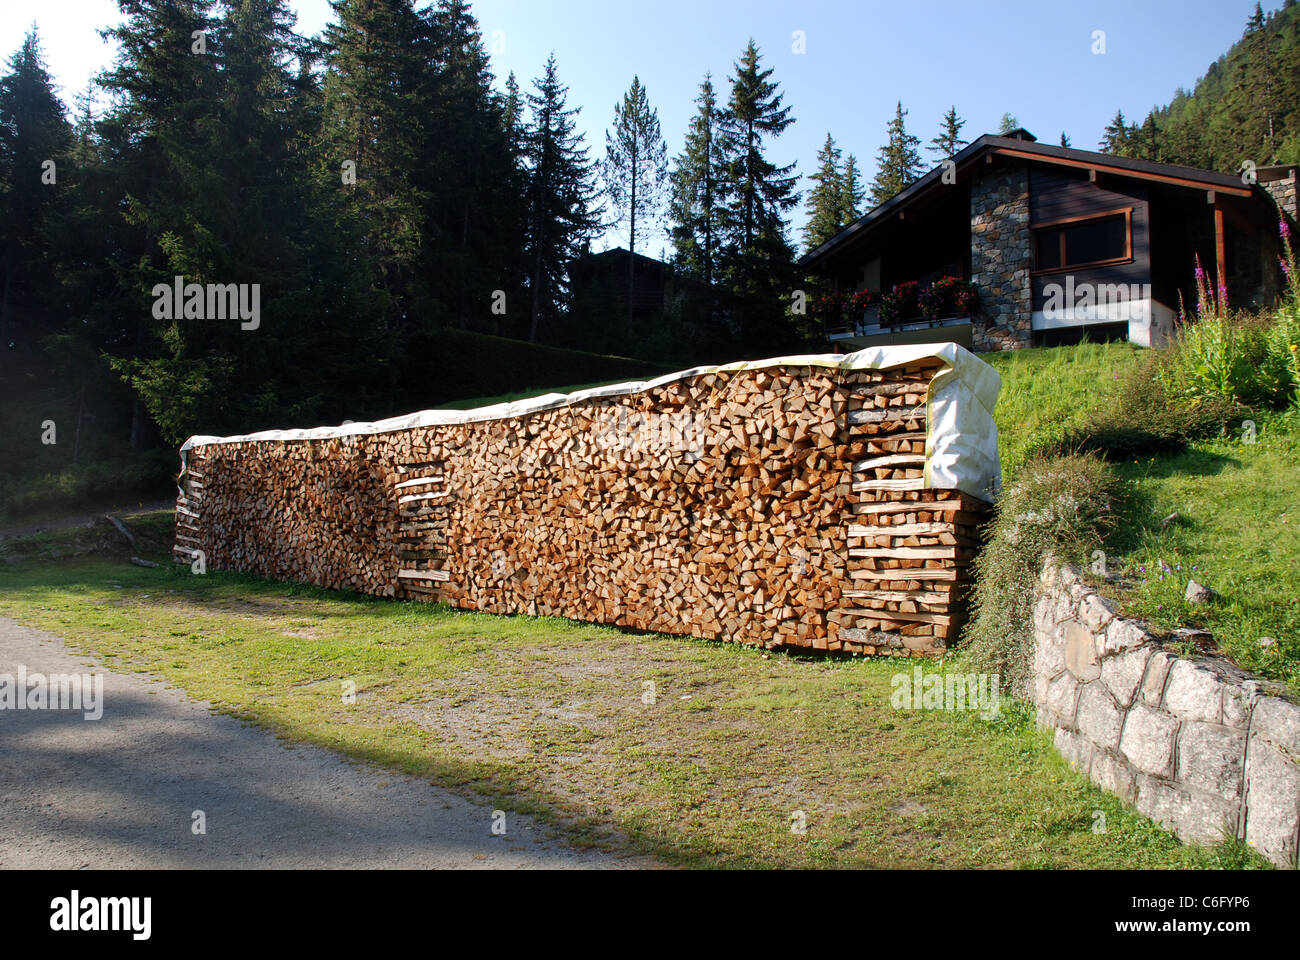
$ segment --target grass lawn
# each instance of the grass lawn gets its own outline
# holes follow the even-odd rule
[[[1105,407],[1117,392],[1125,372],[1140,361],[1141,348],[1126,343],[1083,343],[1070,347],[1036,348],[979,355],[1000,374],[1004,383],[993,415],[999,431],[999,450],[1005,481],[1013,479],[1017,469],[1037,447],[1063,438],[1072,427],[1087,425],[1094,412]]]
[[[1300,488],[1300,421],[1295,414],[1258,416],[1255,443],[1245,443],[1241,434],[1194,443],[1184,454],[1116,464],[1117,473],[1127,482],[1136,516],[1121,536],[1122,555],[1107,560],[1124,575],[1123,588],[1105,587],[1126,615],[1147,620],[1157,633],[1191,625],[1211,630],[1217,649],[1241,666],[1287,684],[1300,695]],[[1087,426],[1090,417],[1112,401],[1122,376],[1143,352],[1130,344],[1087,344],[982,355],[1003,377],[1003,388],[995,413],[1005,480],[1014,479],[1017,468],[1035,448],[1064,436],[1071,428]],[[1191,607],[1182,598],[1191,577],[1219,592],[1220,598],[1206,605]],[[1162,526],[1163,519],[1176,513],[1178,518]],[[1261,647],[1261,637],[1274,641]]]
[[[1300,695],[1300,498],[1300,424],[1293,414],[1261,420],[1254,443],[1243,443],[1239,436],[1200,443],[1181,456],[1120,465],[1120,473],[1131,482],[1148,524],[1132,532],[1136,543],[1121,561],[1128,588],[1116,594],[1128,614],[1148,620],[1157,631],[1185,625],[1200,626],[1211,630],[1217,647],[1239,665],[1287,685]],[[1187,582],[1193,578],[1221,594],[1208,604],[1191,606],[1183,600]],[[1174,514],[1178,516],[1164,527],[1161,520]]]
[[[88,534],[82,529],[0,545],[16,562],[0,562],[0,613],[56,633],[117,668],[152,673],[227,712],[293,739],[317,744],[490,799],[497,807],[537,813],[580,843],[626,846],[676,865],[748,867],[1237,867],[1264,863],[1236,842],[1212,849],[1190,848],[1069,770],[1021,707],[1007,703],[992,721],[964,712],[894,710],[891,677],[916,663],[797,659],[744,648],[544,619],[465,613],[437,606],[385,601],[232,575],[192,576],[187,569],[132,567],[111,549],[70,557]],[[164,557],[170,518],[162,514],[128,521],[148,556]],[[791,832],[795,811],[803,811],[806,833]],[[347,681],[356,684],[356,703],[342,702]],[[647,680],[654,683],[654,703],[642,702]]]

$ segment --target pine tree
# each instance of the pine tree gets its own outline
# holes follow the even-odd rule
[[[766,141],[779,136],[794,122],[776,83],[771,80],[772,69],[762,69],[760,51],[751,39],[735,68],[728,105],[721,122],[725,150],[730,160],[726,165],[725,242],[723,271],[734,302],[734,330],[741,343],[778,350],[791,337],[783,313],[793,282],[793,250],[787,238],[785,214],[799,202],[795,165],[778,166],[766,158]]]
[[[1103,152],[1120,156],[1129,156],[1133,135],[1136,128],[1127,123],[1121,110],[1117,110],[1117,114],[1105,129],[1103,138],[1099,143],[1099,148]]]
[[[416,172],[427,135],[425,129],[430,51],[427,27],[415,13],[412,0],[330,0],[337,19],[324,31],[329,54],[324,82],[324,130],[329,174],[349,193],[357,221],[364,224],[366,257],[389,301],[389,315],[400,325],[401,307],[415,276],[425,224],[428,183],[416,182]],[[354,183],[343,184],[343,164],[349,164]]]
[[[803,239],[807,250],[812,250],[836,234],[843,225],[844,217],[845,184],[841,167],[841,152],[836,146],[832,136],[828,133],[824,144],[817,155],[818,169],[808,177],[815,184],[807,197],[808,220],[803,229]]]
[[[970,142],[960,138],[960,132],[966,121],[958,117],[954,104],[944,115],[939,135],[930,141],[930,145],[927,149],[945,159],[950,159]]]
[[[723,230],[724,176],[727,157],[721,127],[722,118],[710,76],[706,74],[696,100],[697,110],[689,125],[683,151],[676,157],[670,174],[671,194],[669,208],[670,234],[677,252],[677,262],[686,275],[700,280],[709,287],[714,284]]]
[[[536,343],[544,324],[553,326],[568,302],[566,264],[583,253],[584,245],[601,226],[598,188],[595,184],[596,172],[583,137],[573,119],[579,108],[567,108],[567,86],[559,82],[555,56],[549,55],[542,76],[534,80],[534,91],[526,95],[531,115],[525,134],[528,179],[527,198],[526,252],[530,263],[529,291],[531,302],[528,341]]]
[[[1001,118],[999,126],[999,135],[1007,135],[1020,127],[1020,122],[1016,117],[1008,112],[1005,112]]]
[[[615,109],[614,126],[606,132],[606,155],[602,171],[608,197],[618,222],[628,222],[629,235],[628,278],[625,337],[632,333],[635,256],[638,224],[644,229],[646,220],[653,220],[659,209],[667,176],[666,149],[656,111],[651,106],[638,77],[634,76],[631,86]]]
[[[53,275],[48,257],[52,222],[61,204],[60,181],[66,185],[67,169],[59,180],[59,171],[73,142],[63,107],[56,95],[33,27],[8,65],[9,72],[0,79],[0,222],[4,223],[0,254],[3,258],[3,273],[0,277],[0,345],[8,345],[15,321],[23,321],[23,339],[36,340],[36,325],[56,313]]]
[[[1069,148],[1071,145],[1070,141],[1068,137],[1064,131],[1061,132],[1060,140],[1059,145],[1064,148]]]
[[[890,121],[887,130],[887,142],[878,153],[878,168],[876,177],[871,186],[871,201],[874,207],[885,202],[918,178],[924,170],[918,150],[919,139],[907,132],[905,124],[906,111],[902,108],[901,101],[897,104],[895,117]]]
[[[465,0],[442,0],[425,15],[426,28],[432,41],[422,100],[427,114],[425,138],[416,167],[429,195],[421,253],[428,287],[445,303],[456,326],[495,329],[498,323],[489,310],[493,289],[507,291],[507,306],[522,287],[519,236],[523,227],[522,180],[517,162],[514,128],[519,121],[516,84],[514,105],[494,92],[487,51],[479,27]]]
[[[784,214],[798,202],[794,188],[798,178],[792,175],[795,165],[777,166],[768,161],[764,153],[765,140],[780,136],[793,121],[789,116],[790,108],[782,106],[783,95],[771,80],[772,69],[762,69],[759,51],[752,38],[735,69],[728,106],[723,116],[722,127],[731,161],[729,171],[731,194],[730,212],[734,233],[733,243],[741,251],[752,251],[761,235],[784,242]]]
[[[840,205],[841,227],[846,226],[859,218],[862,214],[862,206],[865,196],[865,192],[862,186],[856,157],[850,153],[841,173],[841,198]]]
[[[1265,163],[1272,163],[1276,158],[1275,96],[1277,85],[1274,68],[1273,43],[1261,5],[1257,2],[1255,9],[1249,18],[1243,38],[1246,54],[1239,71],[1238,85],[1243,103],[1243,123],[1248,141],[1258,145],[1257,150],[1251,152],[1262,157]]]

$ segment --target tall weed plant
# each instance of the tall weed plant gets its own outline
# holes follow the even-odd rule
[[[1282,305],[1275,315],[1250,316],[1230,309],[1224,288],[1213,289],[1198,258],[1196,265],[1197,302],[1195,315],[1189,318],[1181,308],[1175,341],[1159,375],[1165,394],[1194,406],[1222,401],[1247,407],[1280,409],[1296,404],[1300,373],[1300,281],[1290,243],[1289,230],[1284,221],[1281,231],[1285,254],[1280,262],[1287,282]]]

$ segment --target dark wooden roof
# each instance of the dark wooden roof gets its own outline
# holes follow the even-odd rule
[[[1230,195],[1247,197],[1256,192],[1237,176],[1178,165],[1120,157],[1102,153],[1044,144],[1016,136],[983,135],[952,157],[959,180],[968,177],[974,164],[994,155],[1011,157],[1046,164],[1092,170],[1115,175],[1162,182],[1197,189],[1218,191]],[[941,164],[798,260],[801,265],[813,266],[850,242],[863,236],[876,224],[885,221],[921,197],[942,186],[943,165]]]
[[[590,253],[570,261],[570,264],[589,264],[595,266],[616,260],[625,266],[629,253],[627,249],[620,246],[596,253]],[[668,264],[660,260],[637,253],[632,255],[638,264],[649,264],[661,268],[666,268]]]

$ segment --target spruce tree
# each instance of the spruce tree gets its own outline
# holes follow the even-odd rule
[[[1272,163],[1276,158],[1276,90],[1278,85],[1274,65],[1273,43],[1267,21],[1259,2],[1249,17],[1243,39],[1246,55],[1240,65],[1238,85],[1243,106],[1242,121],[1246,141],[1257,149],[1248,152],[1248,156],[1259,156],[1264,163]]]
[[[671,194],[669,208],[670,234],[677,252],[677,263],[684,273],[710,286],[715,282],[723,231],[724,174],[728,158],[721,129],[722,118],[710,76],[706,74],[696,101],[697,111],[690,121],[683,151],[676,157],[670,174]]]
[[[534,90],[527,95],[530,117],[524,136],[527,173],[526,253],[530,268],[529,285],[530,303],[529,342],[537,342],[545,325],[554,328],[569,299],[566,269],[568,262],[583,254],[584,246],[602,225],[598,190],[595,184],[596,172],[583,137],[573,119],[579,110],[567,106],[568,87],[560,82],[553,53],[548,58],[542,76],[534,80]]]
[[[66,188],[70,171],[60,170],[73,143],[72,132],[45,65],[34,27],[8,63],[8,73],[0,78],[0,223],[4,223],[0,249],[4,267],[0,280],[0,346],[9,344],[12,333],[25,340],[37,340],[39,327],[58,315],[50,254],[52,224],[63,199],[60,183]],[[15,321],[20,321],[21,333],[15,331]]]
[[[814,184],[807,197],[808,220],[803,229],[803,239],[807,250],[812,250],[836,234],[844,223],[845,186],[841,164],[841,152],[836,146],[829,132],[817,156],[818,169],[808,177]]]
[[[871,186],[871,199],[873,206],[877,206],[891,198],[918,178],[923,171],[922,161],[917,148],[920,139],[907,132],[905,124],[906,111],[902,108],[901,101],[897,103],[895,116],[890,122],[887,129],[887,143],[879,150],[877,175]]]
[[[797,204],[795,165],[776,166],[765,155],[766,141],[781,135],[793,121],[789,107],[782,106],[783,95],[771,80],[772,68],[762,69],[760,53],[752,38],[735,68],[728,105],[722,120],[725,147],[729,154],[730,219],[733,232],[732,244],[741,252],[752,252],[761,241],[784,243],[784,213]]]
[[[425,223],[428,183],[417,181],[417,169],[426,138],[429,47],[428,27],[414,11],[412,0],[330,0],[337,19],[324,31],[329,54],[324,82],[324,132],[327,162],[326,173],[348,193],[357,222],[364,224],[367,261],[390,304],[388,312],[396,326],[403,326],[403,302],[413,288]]]
[[[787,237],[786,213],[799,203],[795,165],[776,165],[767,158],[767,141],[779,136],[794,122],[776,83],[771,80],[772,68],[762,69],[760,51],[751,39],[735,67],[728,104],[721,123],[727,157],[724,214],[725,244],[722,268],[733,303],[733,332],[748,349],[762,351],[782,349],[791,343],[791,331],[784,312],[794,283],[793,250]]]
[[[939,135],[932,139],[927,149],[945,159],[950,159],[964,147],[969,142],[960,138],[960,133],[965,121],[958,117],[954,104],[944,115]]]
[[[1103,138],[1099,143],[1099,147],[1102,152],[1120,156],[1129,156],[1135,128],[1127,123],[1121,108],[1105,129]]]
[[[489,60],[480,29],[465,0],[441,0],[425,17],[432,44],[423,101],[426,110],[425,131],[417,167],[429,198],[421,253],[428,285],[445,304],[456,326],[495,330],[498,324],[490,309],[494,289],[507,292],[507,308],[516,301],[523,280],[518,274],[522,214],[522,184],[511,129],[518,121],[518,101],[513,107],[493,90]]]
[[[854,155],[850,154],[846,161],[841,174],[840,227],[846,226],[859,218],[863,214],[862,206],[865,195],[859,172],[858,164]]]
[[[214,414],[233,397],[223,374],[230,363],[216,356],[191,357],[192,368],[155,387],[137,378],[144,364],[185,353],[178,326],[162,325],[151,316],[149,298],[153,286],[189,269],[187,262],[172,260],[169,250],[195,235],[194,212],[212,203],[214,173],[213,136],[219,121],[220,84],[212,0],[117,0],[124,20],[104,33],[118,43],[115,63],[97,78],[99,86],[114,97],[114,106],[99,124],[108,174],[120,199],[114,263],[123,307],[117,318],[125,328],[109,350],[120,373],[135,392],[131,432],[132,446],[139,450],[149,442],[153,429],[150,419],[166,409],[176,413],[168,440],[203,413]]]
[[[607,195],[618,223],[628,223],[629,244],[625,338],[632,333],[633,292],[635,281],[635,256],[638,225],[645,229],[647,220],[653,221],[659,209],[667,176],[666,149],[656,111],[651,106],[638,77],[634,76],[631,86],[620,103],[615,105],[614,126],[606,132],[606,155],[602,170]]]

